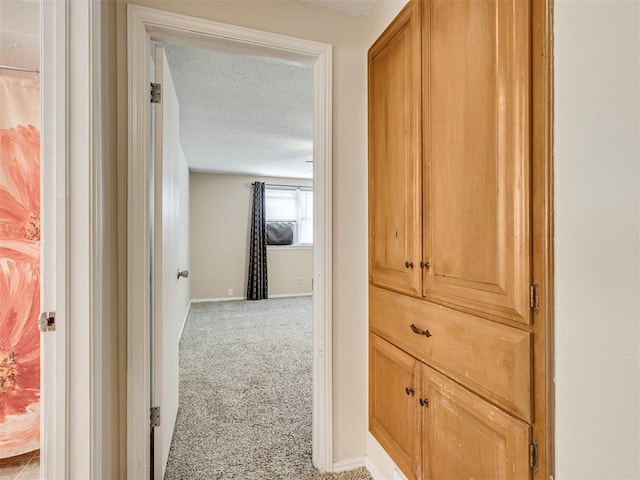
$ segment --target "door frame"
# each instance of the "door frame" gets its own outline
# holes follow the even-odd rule
[[[69,305],[66,300],[68,285],[68,254],[65,247],[67,240],[68,209],[66,199],[68,192],[68,168],[67,115],[68,99],[66,74],[69,54],[66,42],[68,27],[68,11],[62,2],[42,2],[40,15],[41,53],[40,65],[41,77],[41,263],[40,307],[42,312],[56,312],[56,330],[40,334],[41,409],[40,416],[40,478],[66,478],[68,474],[67,452],[69,448],[68,427],[68,357],[66,350],[69,336],[66,319]]]
[[[150,461],[149,444],[150,340],[149,336],[150,292],[149,164],[150,160],[149,76],[150,40],[171,41],[212,48],[221,48],[278,58],[313,66],[314,76],[314,248],[313,343],[313,445],[312,456],[314,466],[321,471],[332,471],[333,465],[332,350],[332,45],[129,4],[127,14],[128,109],[127,310],[127,478],[148,478]]]
[[[102,9],[96,2],[40,2],[41,65],[41,280],[41,310],[56,313],[55,331],[41,334],[41,436],[40,477],[46,479],[77,477],[84,478],[100,478],[103,466],[103,421],[102,384],[103,380],[102,329],[103,284],[100,278],[103,262],[105,191],[102,187],[104,154],[102,114],[101,67],[103,59],[100,39],[101,35]]]
[[[555,372],[554,354],[555,324],[554,241],[553,104],[554,87],[553,58],[553,0],[532,1],[531,10],[531,56],[532,60],[531,85],[532,110],[531,115],[531,194],[532,250],[531,266],[532,284],[538,286],[538,305],[533,311],[531,330],[533,334],[532,348],[534,360],[532,377],[534,418],[532,424],[532,441],[537,448],[536,466],[533,470],[532,480],[545,480],[555,475]]]

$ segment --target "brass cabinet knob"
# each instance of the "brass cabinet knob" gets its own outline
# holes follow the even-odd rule
[[[406,261],[405,263],[405,267],[408,268],[412,268],[414,267],[414,263],[412,262]]]
[[[414,395],[415,392],[413,387],[406,387],[405,390],[406,394],[409,395]]]

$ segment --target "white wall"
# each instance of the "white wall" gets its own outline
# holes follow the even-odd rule
[[[246,298],[248,264],[249,236],[252,190],[250,184],[255,181],[287,185],[312,186],[311,180],[200,173],[191,172],[190,177],[190,207],[191,295],[191,299],[236,298]],[[313,275],[313,249],[309,247],[268,246],[267,261],[269,295],[312,293],[311,282]],[[299,276],[303,278],[302,284],[297,283]],[[229,289],[233,292],[230,296]]]
[[[374,2],[375,3],[365,18],[364,32],[365,48],[367,51],[371,46],[396,16],[408,2],[407,0],[386,0]],[[365,62],[367,52],[365,51]]]
[[[40,6],[38,2],[28,2],[17,0],[1,0],[0,5],[0,64],[30,68],[38,68],[40,61],[40,37],[39,33],[40,21]],[[14,77],[33,78],[33,74],[4,70],[0,70],[0,73],[8,74]]]
[[[284,295],[303,295],[312,293],[312,281],[314,272],[313,263],[313,248],[306,247],[268,246],[268,270],[269,296]],[[301,283],[298,281],[302,279]]]
[[[189,175],[188,168],[180,142],[179,131],[179,105],[170,71],[165,56],[163,60],[163,99],[163,143],[162,228],[162,270],[163,310],[162,333],[162,398],[160,403],[162,407],[162,457],[163,477],[168,457],[179,404],[179,344],[182,328],[189,305],[189,279],[177,278],[177,270],[189,270]]]
[[[34,35],[39,36],[40,29],[39,28],[40,7],[38,2],[29,2],[22,0],[3,0],[0,3],[0,31]]]
[[[556,361],[556,479],[605,479],[640,478],[640,247],[639,243],[640,127],[640,3],[633,1],[594,2],[558,0],[555,4],[555,151]]]
[[[363,457],[364,453],[367,425],[366,408],[367,280],[366,190],[367,186],[365,138],[366,122],[366,94],[364,90],[366,69],[363,39],[363,18],[296,1],[224,0],[218,1],[134,0],[136,4],[252,28],[333,44],[333,279],[333,374],[334,462]],[[126,0],[118,0],[117,31],[112,33],[118,40],[118,111],[120,171],[126,172],[126,142],[127,130],[126,107]],[[120,178],[121,189],[126,192],[126,175]],[[122,204],[121,219],[126,211]]]

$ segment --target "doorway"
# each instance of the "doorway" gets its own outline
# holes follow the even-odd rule
[[[306,477],[301,470],[285,470],[302,465],[311,472],[311,350],[313,255],[313,162],[313,71],[310,65],[299,65],[282,59],[165,42],[152,42],[152,76],[160,91],[159,102],[151,104],[154,185],[152,191],[154,246],[152,332],[152,405],[160,409],[161,424],[153,427],[152,445],[154,472],[166,472],[163,478],[184,478],[204,469],[211,478],[219,473],[243,477],[248,464],[255,462],[271,473],[271,462],[260,462],[270,450],[287,459],[278,470],[290,477]],[[265,214],[261,228],[253,219],[252,206]],[[274,298],[304,296],[294,301]],[[255,267],[256,277],[246,272]],[[258,203],[250,197],[260,194]],[[235,419],[231,426],[223,419]],[[245,439],[253,438],[248,449]],[[287,425],[288,431],[276,427]]]
[[[150,146],[148,140],[151,128],[148,111],[149,94],[150,42],[154,40],[249,52],[255,55],[274,57],[311,66],[313,70],[314,86],[313,156],[314,186],[314,229],[313,374],[313,464],[321,471],[332,470],[331,319],[331,64],[332,51],[330,45],[278,35],[130,5],[128,10],[129,126],[128,275],[127,335],[128,339],[128,412],[127,421],[128,477],[137,478],[149,477],[150,455],[149,425],[151,384],[149,376],[152,347],[149,332],[151,289],[148,281],[150,273]]]

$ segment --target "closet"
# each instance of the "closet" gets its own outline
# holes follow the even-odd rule
[[[537,472],[538,432],[547,431],[546,411],[534,412],[534,406],[544,404],[545,391],[534,386],[545,385],[544,349],[536,335],[545,335],[544,324],[532,326],[539,303],[539,285],[534,279],[534,235],[545,233],[539,218],[533,216],[534,195],[533,124],[545,120],[533,115],[539,98],[533,87],[534,70],[539,71],[532,52],[539,40],[533,33],[534,0],[411,0],[368,51],[369,107],[369,429],[409,479],[524,479]]]

